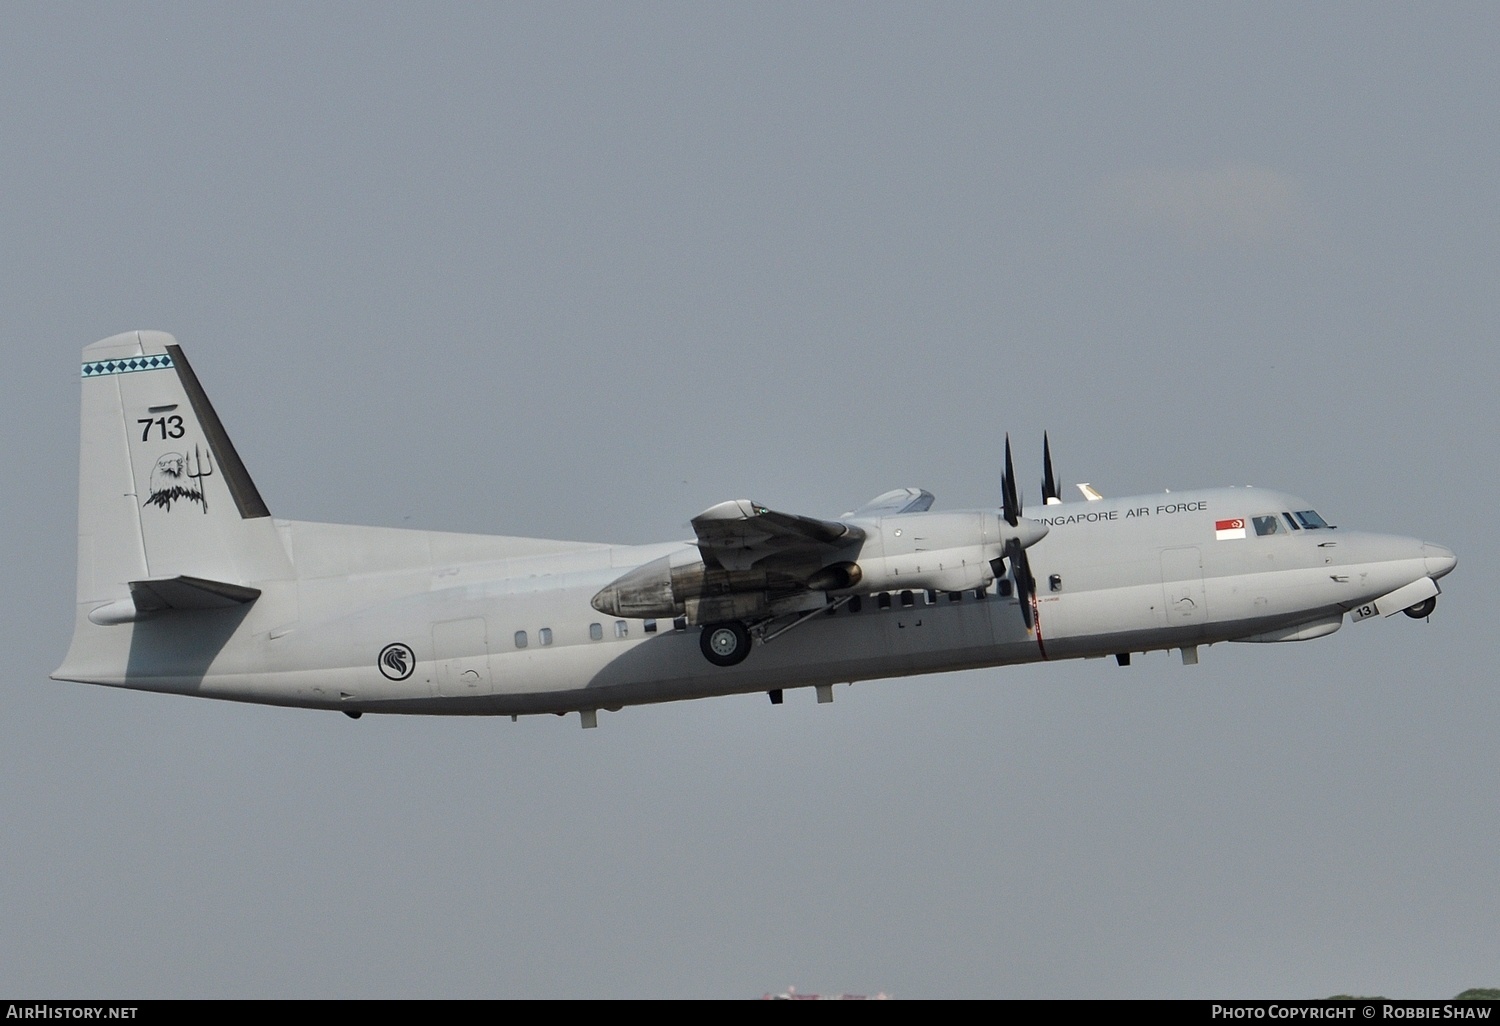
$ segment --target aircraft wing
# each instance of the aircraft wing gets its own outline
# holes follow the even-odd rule
[[[697,536],[697,544],[706,566],[728,570],[774,570],[791,573],[816,571],[826,565],[840,551],[865,539],[865,532],[856,525],[773,511],[747,500],[732,500],[714,506],[693,518],[692,524]]]
[[[874,517],[928,511],[934,503],[934,495],[927,490],[907,487],[893,490],[882,494],[856,510],[843,514],[843,519],[859,517]]]

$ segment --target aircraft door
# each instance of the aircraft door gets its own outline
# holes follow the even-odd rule
[[[486,623],[484,618],[477,617],[434,623],[432,629],[434,656],[437,666],[437,679],[439,695],[447,697],[483,695],[492,693],[487,644]]]
[[[1200,548],[1194,546],[1163,549],[1161,555],[1162,575],[1166,623],[1168,627],[1201,626],[1207,623],[1207,614]]]

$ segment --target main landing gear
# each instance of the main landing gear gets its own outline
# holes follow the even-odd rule
[[[746,626],[737,620],[705,624],[700,635],[700,647],[704,656],[713,664],[724,667],[736,665],[745,659],[751,648],[751,635]]]

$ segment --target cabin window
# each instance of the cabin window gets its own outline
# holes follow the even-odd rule
[[[649,634],[657,632],[657,620],[648,618],[644,622],[644,632]]]
[[[909,590],[905,590],[900,593],[900,600],[902,608],[910,608],[914,606],[915,602],[915,598],[913,592]]]
[[[948,592],[948,599],[950,603],[959,602],[963,600],[964,592],[960,591]]]
[[[1060,592],[1062,589],[1062,579],[1060,574],[1052,574],[1049,578],[1049,587],[1052,592]]]
[[[878,595],[877,599],[879,608],[883,610],[889,610],[892,606],[891,594],[882,592]]]
[[[859,595],[854,595],[847,604],[847,607],[850,613],[856,613],[860,612],[862,603]]]
[[[1280,523],[1275,514],[1263,516],[1255,516],[1251,518],[1254,529],[1257,536],[1267,536],[1276,534],[1280,529]]]
[[[539,629],[539,640],[541,645],[546,646],[551,645],[553,640],[553,636],[551,628],[543,628]]]
[[[603,639],[603,631],[602,624],[596,622],[590,624],[589,633],[591,640],[598,641]]]
[[[975,599],[984,600],[987,596],[987,591],[983,588],[976,588],[974,593]]]
[[[1000,597],[1007,598],[1012,595],[1012,580],[1008,577],[1001,577],[996,580],[997,588],[997,593]]]
[[[528,643],[527,632],[523,630],[514,632],[514,643],[516,648],[523,649],[527,647]]]
[[[628,623],[623,620],[616,620],[614,627],[615,638],[625,638],[628,634]]]
[[[673,619],[673,631],[685,631],[687,628],[687,618],[684,616],[680,616]]]

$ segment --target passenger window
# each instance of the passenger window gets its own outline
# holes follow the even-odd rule
[[[618,619],[615,623],[615,638],[625,638],[628,634],[628,625],[626,621]]]
[[[515,648],[524,649],[528,646],[527,632],[523,630],[515,632],[514,637]]]
[[[1008,577],[997,578],[997,594],[1004,599],[1012,596],[1012,580]]]
[[[913,591],[905,590],[900,593],[901,606],[904,608],[910,608],[914,606],[915,602]]]
[[[948,592],[948,599],[950,603],[962,601],[964,594],[962,591]]]
[[[878,596],[878,605],[881,610],[889,610],[892,606],[892,601],[889,593],[880,593]]]
[[[987,591],[983,588],[976,588],[974,593],[975,599],[984,600],[987,596]]]
[[[597,641],[602,640],[603,636],[602,624],[596,622],[591,624],[589,628],[589,635],[592,640]]]
[[[860,612],[862,603],[860,596],[856,595],[851,598],[847,605],[850,612],[852,613],[856,613]]]
[[[551,628],[541,628],[539,631],[539,640],[541,645],[547,646],[552,644],[553,637]]]
[[[646,619],[644,622],[644,629],[645,633],[655,633],[657,630],[657,621],[654,619]]]
[[[673,631],[685,631],[687,628],[687,618],[684,616],[680,616],[673,619]]]
[[[1273,514],[1264,516],[1255,516],[1251,518],[1257,536],[1266,536],[1276,534],[1280,529],[1280,524],[1275,514]]]

